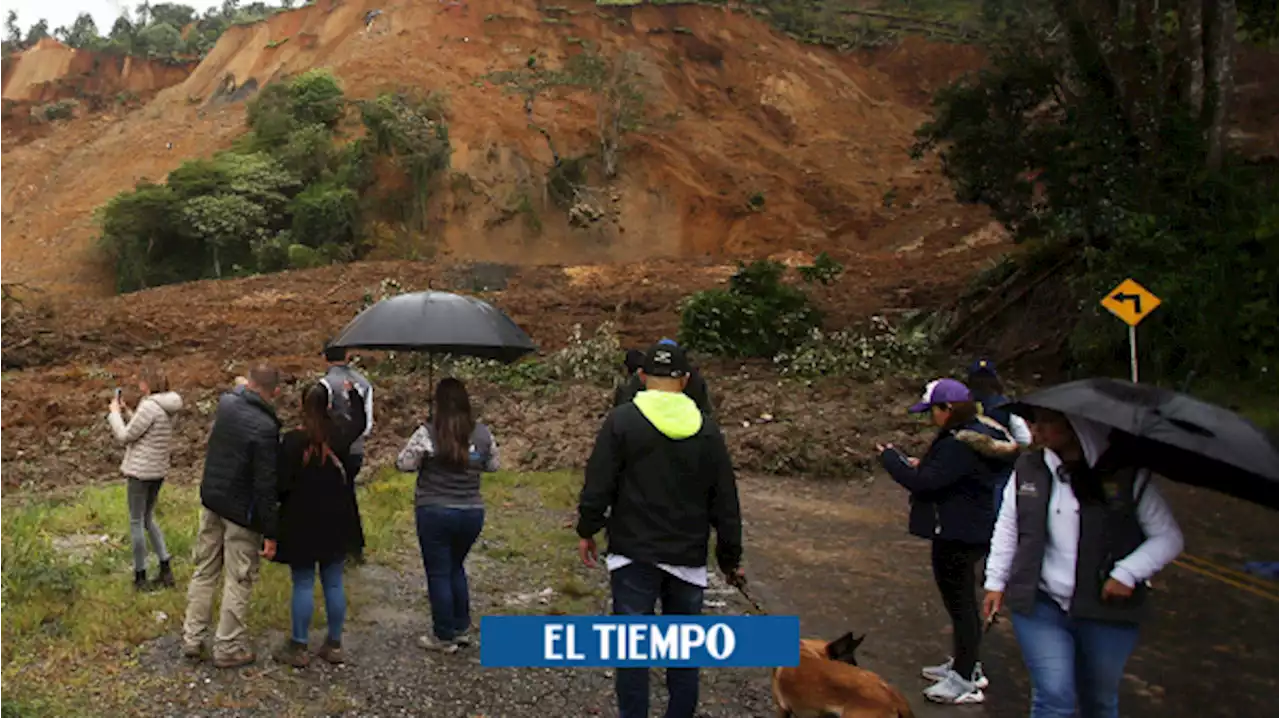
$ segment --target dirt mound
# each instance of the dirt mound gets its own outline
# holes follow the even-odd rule
[[[755,18],[700,6],[603,9],[582,0],[541,11],[531,1],[385,4],[366,2],[321,3],[276,15],[262,23],[231,28],[185,82],[162,92],[140,112],[70,122],[44,139],[4,151],[4,274],[59,294],[102,295],[111,290],[110,274],[92,251],[92,210],[142,177],[157,180],[186,159],[223,149],[243,131],[243,99],[273,79],[319,66],[332,69],[357,99],[398,87],[446,91],[450,98],[453,178],[437,195],[431,218],[444,256],[504,263],[632,261],[658,256],[762,256],[783,250],[857,250],[922,242],[945,247],[986,222],[982,211],[958,206],[933,163],[913,163],[905,154],[922,116],[921,97],[933,83],[971,65],[971,50],[941,45],[930,51],[929,68],[903,72],[902,50],[846,55],[796,43]],[[552,67],[588,43],[603,53],[637,52],[649,85],[651,129],[627,139],[618,180],[602,188],[600,203],[607,218],[584,229],[570,226],[566,213],[549,204],[540,188],[552,160],[542,137],[529,127],[520,100],[481,79],[490,72],[523,66],[530,54]],[[536,102],[535,119],[553,134],[563,156],[597,153],[594,99],[584,94]],[[528,194],[540,221],[524,222],[509,207]],[[363,14],[379,7],[384,13],[366,34]]]
[[[147,97],[162,89],[178,84],[187,78],[197,63],[173,63],[127,56],[79,50],[66,46],[51,38],[45,38],[27,50],[5,59],[3,75],[3,100],[38,103],[67,98],[110,97],[125,93],[138,97]]]

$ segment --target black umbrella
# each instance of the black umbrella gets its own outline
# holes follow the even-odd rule
[[[1013,405],[1014,412],[1025,415],[1035,406],[1089,419],[1137,438],[1128,447],[1148,467],[1174,481],[1200,486],[1275,508],[1280,504],[1280,456],[1272,439],[1253,423],[1233,412],[1174,391],[1107,378],[1095,378],[1058,385],[1034,393]]]
[[[429,355],[429,386],[434,384],[434,364],[430,355],[441,354],[476,357],[510,363],[536,350],[529,336],[505,314],[488,303],[472,297],[444,292],[429,291],[398,295],[381,301],[358,314],[329,345],[336,347],[425,352]]]
[[[510,363],[536,349],[529,336],[505,314],[491,305],[476,298],[444,292],[428,291],[398,295],[381,301],[365,310],[352,320],[329,345],[338,347],[421,352],[475,357]]]

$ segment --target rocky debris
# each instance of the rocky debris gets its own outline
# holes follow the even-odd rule
[[[108,535],[86,534],[72,534],[70,535],[53,537],[51,543],[55,551],[67,555],[70,561],[74,563],[86,563],[92,560],[93,555],[102,550],[111,546],[111,540]]]
[[[604,218],[605,214],[604,211],[592,204],[585,202],[577,202],[569,211],[569,221],[571,226],[578,228],[586,228]]]

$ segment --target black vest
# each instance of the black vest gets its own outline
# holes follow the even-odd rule
[[[1079,512],[1079,535],[1075,583],[1069,614],[1076,618],[1139,624],[1147,612],[1147,586],[1140,582],[1129,599],[1102,601],[1101,590],[1116,562],[1126,557],[1146,540],[1137,516],[1137,505],[1149,477],[1135,496],[1136,468],[1103,471],[1104,504],[1081,502]],[[1015,464],[1018,542],[1005,595],[1005,603],[1015,612],[1031,614],[1036,599],[1047,538],[1050,497],[1060,481],[1050,474],[1041,451],[1022,454]]]

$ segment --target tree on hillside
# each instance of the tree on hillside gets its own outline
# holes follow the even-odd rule
[[[21,45],[22,39],[22,34],[17,22],[18,18],[17,14],[14,10],[9,10],[6,17],[4,42],[13,48],[17,48]]]
[[[71,47],[79,49],[88,49],[95,48],[101,40],[96,24],[92,16],[87,13],[80,13],[70,28],[60,27],[55,33],[60,41]]]
[[[186,5],[170,3],[158,3],[150,7],[149,16],[152,23],[166,23],[180,30],[185,27],[196,19],[196,10]]]
[[[177,53],[182,46],[183,42],[180,31],[168,23],[156,23],[148,26],[138,32],[134,44],[134,50],[142,53],[149,57],[168,57]]]
[[[137,20],[138,27],[145,27],[153,21],[151,12],[152,8],[151,3],[147,0],[143,0],[136,6]]]
[[[48,21],[44,19],[41,19],[29,29],[23,44],[25,48],[33,46],[42,39],[50,37]]]

